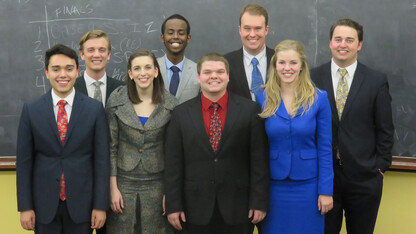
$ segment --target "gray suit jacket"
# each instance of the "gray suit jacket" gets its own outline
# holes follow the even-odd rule
[[[200,92],[200,86],[198,82],[197,71],[197,67],[196,63],[189,59],[185,58],[183,69],[180,79],[179,86],[176,95],[177,100],[178,99],[179,103],[182,103],[197,96]],[[169,90],[169,85],[167,73],[166,69],[166,65],[165,58],[166,60],[166,55],[157,59],[159,64],[160,70],[165,86],[166,90],[170,91]]]
[[[111,94],[106,107],[106,112],[109,124],[110,132],[110,146],[111,176],[117,175],[117,169],[120,168],[126,171],[133,170],[141,161],[145,170],[151,173],[156,173],[164,170],[164,156],[163,149],[165,129],[170,119],[171,113],[173,109],[177,104],[177,99],[167,91],[163,94],[163,103],[157,105],[155,109],[143,127],[135,111],[132,103],[128,98],[126,85],[118,88]]]

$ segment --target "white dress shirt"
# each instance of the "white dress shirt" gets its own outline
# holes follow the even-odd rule
[[[89,76],[88,75],[85,70],[84,75],[84,77],[87,89],[88,96],[92,98],[94,98],[95,89],[96,87],[93,83],[97,81]],[[106,73],[103,74],[105,75],[98,80],[99,82],[100,80],[103,84],[100,85],[100,88],[102,96],[102,103],[105,108],[106,98],[106,91],[107,81],[107,77]]]
[[[61,100],[65,100],[67,103],[65,106],[65,110],[67,114],[68,124],[69,124],[71,114],[74,100],[75,93],[75,89],[73,88],[72,87],[72,92],[67,96],[65,98],[61,98],[54,93],[53,89],[51,90],[51,94],[53,103],[55,119],[57,122],[57,116],[59,108],[58,102]]]

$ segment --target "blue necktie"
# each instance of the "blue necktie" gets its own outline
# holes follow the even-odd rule
[[[171,66],[170,68],[173,72],[170,83],[169,90],[172,95],[176,96],[176,94],[179,84],[179,68],[175,66]]]
[[[255,95],[255,98],[259,92],[263,90],[264,89],[260,86],[264,84],[263,81],[262,76],[257,66],[259,62],[258,61],[255,57],[252,60],[253,69],[252,74],[251,92]]]

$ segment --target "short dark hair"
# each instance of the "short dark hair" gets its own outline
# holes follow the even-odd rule
[[[83,44],[90,39],[100,38],[104,38],[107,40],[108,44],[108,51],[112,52],[111,51],[111,42],[109,38],[105,32],[101,30],[93,30],[89,31],[85,34],[83,36],[80,40],[79,43],[79,50],[82,51],[83,51]]]
[[[357,31],[359,42],[362,42],[363,40],[363,26],[361,25],[357,22],[351,19],[346,18],[344,19],[339,19],[336,23],[331,26],[330,31],[330,40],[332,40],[333,33],[336,27],[339,26],[347,26],[353,28]]]
[[[260,5],[258,4],[252,3],[250,3],[243,7],[243,8],[240,13],[239,21],[239,25],[241,25],[241,20],[244,13],[247,12],[251,15],[255,15],[264,16],[265,20],[265,25],[268,26],[268,14],[266,9]]]
[[[152,59],[154,67],[158,69],[158,75],[153,81],[153,87],[152,102],[155,104],[161,103],[164,91],[164,84],[162,76],[160,70],[159,65],[155,56],[153,53],[147,50],[137,50],[131,54],[129,58],[127,68],[129,72],[132,67],[132,62],[135,58],[145,56],[149,57]],[[126,87],[127,85],[128,96],[130,100],[133,104],[137,104],[142,102],[137,91],[135,81],[129,77],[128,71],[125,79]]]
[[[223,62],[225,66],[227,74],[229,74],[229,64],[226,58],[221,55],[218,53],[208,53],[199,59],[197,63],[197,73],[200,74],[202,68],[202,64],[207,61],[214,61]]]
[[[48,70],[48,66],[50,61],[50,58],[54,55],[61,54],[66,56],[76,61],[76,66],[77,70],[79,66],[78,56],[76,52],[72,49],[62,44],[57,44],[52,47],[45,52],[45,69]]]
[[[187,31],[186,29],[187,35],[190,35],[190,25],[187,19],[183,16],[179,14],[174,14],[170,16],[166,19],[165,20],[162,24],[161,29],[161,34],[163,35],[165,31],[165,28],[166,22],[172,19],[177,19],[185,21],[185,22],[187,26]]]

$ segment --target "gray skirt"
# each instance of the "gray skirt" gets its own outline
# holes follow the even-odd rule
[[[162,216],[163,208],[162,209],[163,189],[163,173],[149,173],[143,168],[143,164],[140,162],[135,169],[126,172],[118,167],[117,184],[122,196],[124,203],[123,214],[115,214],[111,209],[108,213],[107,224],[107,234],[164,234],[173,233],[173,229],[169,223],[166,217]]]

